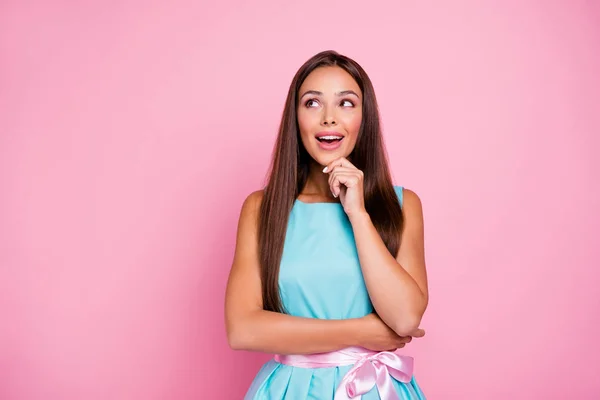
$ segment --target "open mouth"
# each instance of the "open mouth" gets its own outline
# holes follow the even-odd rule
[[[323,150],[329,151],[333,151],[337,149],[341,146],[341,142],[343,141],[344,137],[343,135],[337,132],[325,132],[327,131],[318,133],[315,137],[319,143],[319,147]]]
[[[332,135],[330,136],[325,136],[317,137],[317,140],[322,143],[331,144],[341,141],[343,138],[343,136]]]

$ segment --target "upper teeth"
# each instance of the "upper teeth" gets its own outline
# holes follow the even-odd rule
[[[342,138],[339,136],[321,136],[320,139],[332,140]]]

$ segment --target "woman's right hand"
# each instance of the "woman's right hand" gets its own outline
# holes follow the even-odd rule
[[[373,351],[394,351],[399,348],[403,348],[406,344],[411,342],[413,337],[419,338],[425,336],[425,331],[422,329],[417,329],[409,336],[399,336],[388,326],[381,320],[377,314],[373,313],[363,317],[364,322],[363,331],[359,345]]]

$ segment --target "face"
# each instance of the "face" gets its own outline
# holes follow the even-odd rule
[[[320,67],[311,72],[300,87],[297,114],[301,140],[308,153],[318,164],[323,166],[340,157],[347,157],[352,151],[356,143],[362,119],[362,93],[356,81],[346,71],[339,67]]]

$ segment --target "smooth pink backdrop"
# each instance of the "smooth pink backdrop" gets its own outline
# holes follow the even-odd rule
[[[8,400],[185,399],[240,399],[266,355],[229,351],[223,324],[223,293],[232,257],[238,213],[245,195],[262,186],[288,85],[297,68],[318,50],[335,49],[356,59],[370,73],[378,96],[395,182],[417,191],[424,203],[431,302],[422,325],[429,334],[406,348],[415,357],[418,380],[430,399],[599,399],[600,273],[600,160],[600,6],[594,1],[422,2],[410,1],[250,2],[3,2],[0,8],[0,398]]]

